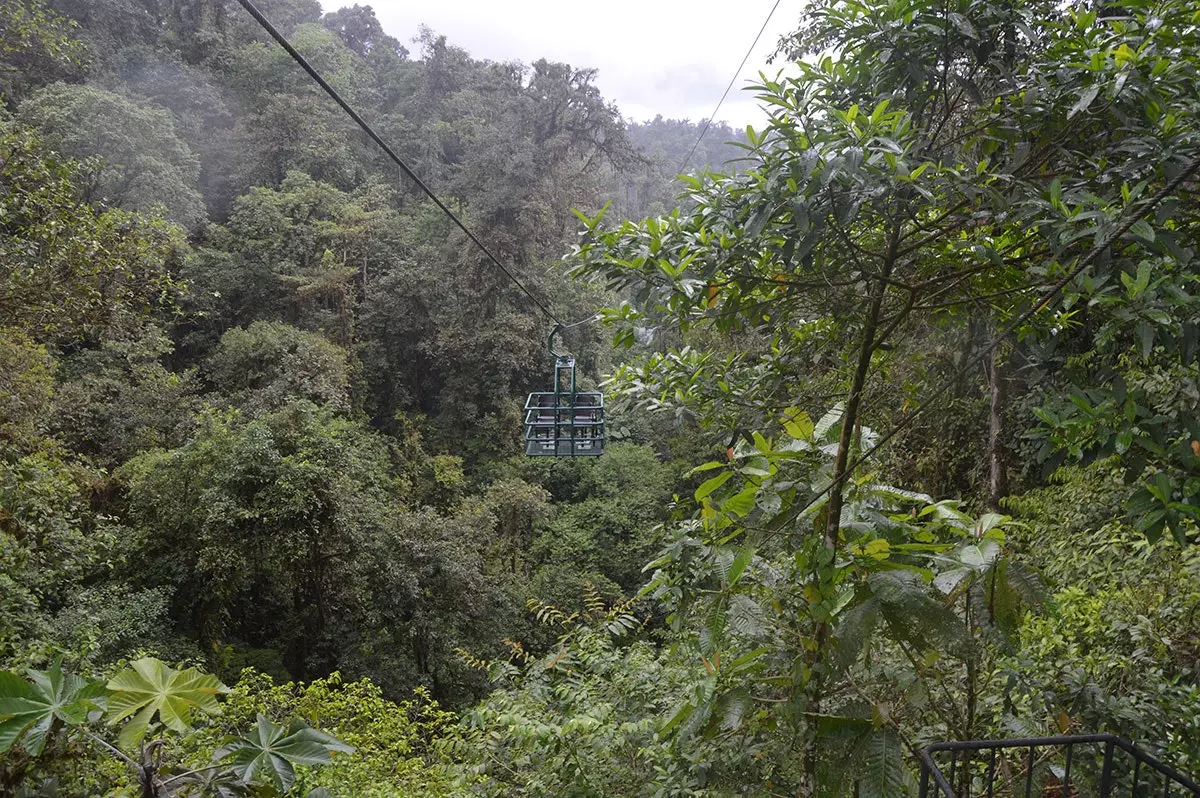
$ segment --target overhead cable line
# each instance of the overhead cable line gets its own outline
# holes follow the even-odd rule
[[[997,349],[1001,343],[1037,314],[1046,308],[1055,297],[1117,240],[1126,234],[1173,192],[1200,170],[1200,157],[1197,157],[1179,174],[1143,203],[1140,209],[1133,213],[1112,233],[1085,253],[1071,270],[1049,288],[1041,298],[1004,330],[997,333],[977,355],[966,362],[930,396],[879,438],[872,447],[857,457],[800,511],[792,516],[793,519],[801,517],[835,489],[839,490],[853,472],[871,458],[926,411],[934,407],[934,403],[956,383],[960,377],[979,365]]]
[[[566,327],[549,308],[530,291],[491,251],[403,160],[321,75],[287,40],[250,0],[237,0],[240,4],[259,24],[358,125],[384,152],[481,251],[489,261],[510,279],[545,315],[559,326]]]
[[[780,4],[781,0],[776,0],[759,31],[742,60],[713,111],[705,122],[698,137],[687,155],[676,170],[676,174],[681,174],[688,164],[705,135],[751,55],[774,14]]]

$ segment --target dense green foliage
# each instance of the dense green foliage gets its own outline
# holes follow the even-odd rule
[[[129,767],[123,768],[127,781],[145,798],[174,794],[188,795],[197,793],[283,795],[297,787],[295,767],[330,764],[334,753],[353,754],[356,749],[298,719],[282,727],[259,712],[251,731],[244,736],[226,735],[207,763],[166,775],[172,768],[163,766],[163,749],[173,741],[173,736],[193,731],[202,717],[220,713],[217,695],[231,692],[213,676],[190,669],[179,671],[154,658],[142,658],[121,669],[106,683],[63,672],[58,661],[47,671],[28,670],[28,680],[10,672],[0,673],[0,705],[6,718],[0,728],[0,752],[11,751],[15,742],[21,744],[12,761],[0,770],[0,786],[7,791],[36,773],[48,742],[81,742]],[[88,729],[102,718],[108,726],[120,725],[116,747]],[[54,794],[53,780],[46,780],[41,788]],[[94,789],[108,789],[104,782],[91,779]],[[150,731],[161,739],[144,741]]]
[[[754,88],[769,117],[760,130],[714,126],[686,163],[700,128],[678,120],[627,121],[596,89],[594,71],[556,62],[481,62],[425,28],[407,46],[384,31],[368,6],[323,13],[316,0],[264,0],[261,7],[556,316],[606,321],[564,331],[584,386],[604,385],[610,438],[603,458],[545,460],[520,457],[523,395],[548,381],[547,318],[381,155],[236,5],[224,0],[0,0],[0,796],[72,796],[905,796],[914,792],[914,752],[932,740],[1114,730],[1191,773],[1200,769],[1200,334],[1195,240],[1200,226],[1200,14],[1180,0],[1087,4],[817,0],[777,54],[795,68]]]

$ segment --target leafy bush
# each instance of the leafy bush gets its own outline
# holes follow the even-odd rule
[[[197,762],[225,736],[245,727],[260,715],[278,723],[290,718],[301,718],[356,749],[354,755],[334,757],[333,762],[321,768],[298,768],[294,790],[301,795],[321,787],[332,795],[357,798],[398,798],[402,796],[451,796],[449,773],[441,754],[438,741],[448,736],[454,738],[454,714],[441,710],[422,687],[416,690],[412,699],[398,704],[384,698],[381,689],[368,679],[347,682],[338,674],[304,684],[291,682],[278,684],[269,676],[248,669],[225,697],[221,716],[186,740],[186,759]]]
[[[462,738],[450,738],[444,746],[458,761],[457,789],[482,796],[628,796],[652,794],[661,778],[675,769],[671,745],[657,734],[662,718],[677,701],[686,671],[647,642],[624,640],[624,633],[637,623],[624,607],[608,611],[590,601],[598,612],[569,616],[554,607],[534,605],[543,623],[564,630],[556,649],[544,657],[532,657],[518,644],[513,644],[515,662],[474,662],[488,670],[497,690],[462,718]],[[692,794],[686,791],[671,791],[675,795]]]
[[[1154,748],[1177,767],[1194,770],[1200,760],[1200,553],[1165,537],[1153,544],[1111,511],[1123,505],[1131,489],[1123,482],[1120,463],[1110,459],[1085,468],[1061,469],[1053,486],[1008,502],[1028,523],[1012,540],[1026,561],[1038,567],[1056,589],[1054,615],[1024,619],[1018,650],[1006,663],[1014,689],[995,699],[1012,707],[1004,730],[1018,733],[1067,727],[1113,732]]]

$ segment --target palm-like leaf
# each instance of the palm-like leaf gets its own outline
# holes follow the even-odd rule
[[[1026,603],[1033,606],[1039,606],[1051,603],[1051,596],[1040,574],[1028,565],[1017,561],[1009,561],[1007,565],[1005,574],[1006,580],[1012,590]]]
[[[842,798],[851,792],[846,781],[860,777],[864,762],[864,750],[876,732],[871,720],[859,717],[824,715],[809,715],[810,719],[815,722],[816,742],[820,753],[816,781],[816,798]]]
[[[156,713],[162,723],[173,730],[181,732],[190,728],[193,711],[197,709],[210,714],[217,714],[220,710],[216,695],[230,691],[215,676],[203,673],[191,668],[179,671],[154,658],[144,658],[136,661],[118,673],[106,685],[113,693],[108,703],[107,721],[112,724],[133,716],[120,732],[119,741],[123,748],[131,748],[139,743]]]
[[[0,753],[7,751],[17,740],[23,737],[23,747],[33,757],[42,752],[55,719],[69,725],[77,725],[85,722],[90,711],[102,709],[97,700],[106,693],[103,684],[86,680],[74,675],[63,673],[58,662],[47,671],[28,670],[29,681],[11,672],[0,672]]]
[[[893,503],[904,505],[918,504],[925,505],[930,505],[934,503],[934,499],[928,494],[904,489],[884,484],[869,484],[861,487],[861,492],[865,495],[872,496],[887,500]]]
[[[356,750],[329,735],[296,721],[287,727],[276,724],[260,714],[251,733],[230,743],[216,753],[214,757],[217,761],[229,759],[232,770],[246,783],[268,783],[284,794],[289,790],[295,778],[294,765],[329,764],[333,751],[351,753]]]

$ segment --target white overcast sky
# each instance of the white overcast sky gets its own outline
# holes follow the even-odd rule
[[[607,0],[587,3],[565,0],[376,0],[370,2],[385,31],[408,45],[423,23],[481,60],[534,62],[541,57],[599,70],[597,82],[606,98],[616,103],[624,116],[641,122],[658,114],[671,118],[707,119],[776,0],[742,0],[735,2],[708,0]],[[804,0],[782,0],[716,118],[737,126],[758,123],[764,116],[749,93],[739,90],[762,69],[772,76],[781,66],[766,64],[781,35],[797,27]],[[356,1],[320,0],[326,12]]]

